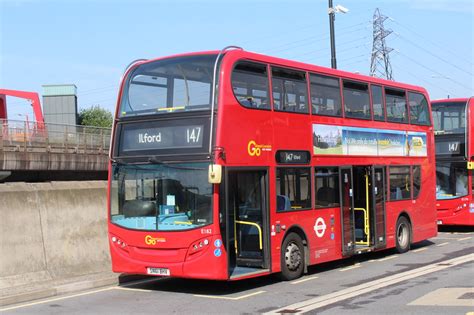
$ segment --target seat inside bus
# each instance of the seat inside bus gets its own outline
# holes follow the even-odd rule
[[[140,200],[128,200],[124,202],[123,209],[123,214],[125,218],[132,217],[137,217],[156,216],[156,205],[154,201]]]

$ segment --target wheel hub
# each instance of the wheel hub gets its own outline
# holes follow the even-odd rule
[[[302,259],[301,252],[298,246],[294,243],[290,243],[287,247],[285,253],[285,261],[287,266],[289,270],[296,270],[300,266]]]
[[[402,224],[399,227],[397,232],[398,242],[401,246],[405,246],[408,240],[408,228],[406,225]]]

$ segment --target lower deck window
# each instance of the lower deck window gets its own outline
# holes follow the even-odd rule
[[[311,209],[311,189],[310,168],[277,168],[276,188],[277,198],[277,211],[307,209]]]
[[[395,166],[389,168],[390,190],[390,200],[403,200],[411,198],[411,189],[410,170],[410,166]]]
[[[339,179],[338,168],[332,167],[327,168],[316,168],[315,173],[315,180],[316,202],[316,208],[339,207],[340,203],[339,192]]]

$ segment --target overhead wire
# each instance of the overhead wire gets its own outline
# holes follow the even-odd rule
[[[466,62],[472,64],[470,65],[474,65],[474,63],[470,60],[466,59],[457,53],[454,52],[448,48],[447,49],[448,45],[444,45],[442,46],[438,43],[432,41],[425,36],[408,27],[407,26],[400,23],[396,20],[392,18],[390,18],[391,21],[404,28],[410,32],[416,35],[422,39],[434,46],[452,54],[452,55],[464,60]]]
[[[472,76],[473,74],[470,72],[454,64],[435,54],[429,50],[417,44],[401,35],[397,33],[394,34],[399,38],[422,50],[429,54],[430,55],[453,67],[467,74]]]
[[[296,48],[309,45],[315,42],[327,40],[329,37],[329,35],[322,34],[308,37],[295,41],[290,42],[263,50],[267,53],[271,52],[274,53],[278,52],[282,52]],[[363,22],[359,23],[353,25],[342,28],[340,30],[351,28],[351,30],[347,32],[338,32],[338,37],[340,37],[365,29],[364,27],[360,28],[353,29],[353,27],[367,23]],[[294,45],[300,43],[304,41],[304,44]]]
[[[458,81],[451,78],[447,77],[443,74],[427,66],[426,66],[419,62],[419,60],[416,60],[401,52],[397,50],[394,51],[397,51],[400,56],[402,56],[417,65],[424,68],[425,69],[443,77],[448,80],[453,82],[460,86],[469,90],[472,90],[472,87],[469,87]]]
[[[404,72],[416,79],[424,82],[428,85],[429,85],[436,88],[444,91],[448,93],[449,94],[453,95],[452,90],[451,92],[440,86],[431,82],[416,75],[409,71],[405,70],[404,71]]]

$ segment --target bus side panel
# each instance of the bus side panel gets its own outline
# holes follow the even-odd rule
[[[340,208],[330,208],[326,209],[321,209],[315,210],[315,218],[309,230],[311,233],[310,264],[322,263],[342,258],[341,229],[341,220],[340,216],[341,212]]]
[[[416,242],[433,237],[437,235],[437,225],[436,220],[437,212],[432,210],[436,208],[436,186],[435,164],[433,156],[429,156],[429,160],[424,160],[421,166],[421,189],[419,193],[418,198],[413,201],[413,205],[415,211],[412,225],[415,225],[417,228],[413,230],[412,242]]]
[[[396,230],[396,226],[398,218],[402,213],[407,214],[411,222],[413,227],[415,223],[413,221],[414,215],[413,211],[412,200],[402,200],[398,201],[392,201],[386,203],[386,220],[387,242],[386,247],[391,248],[395,247]]]

